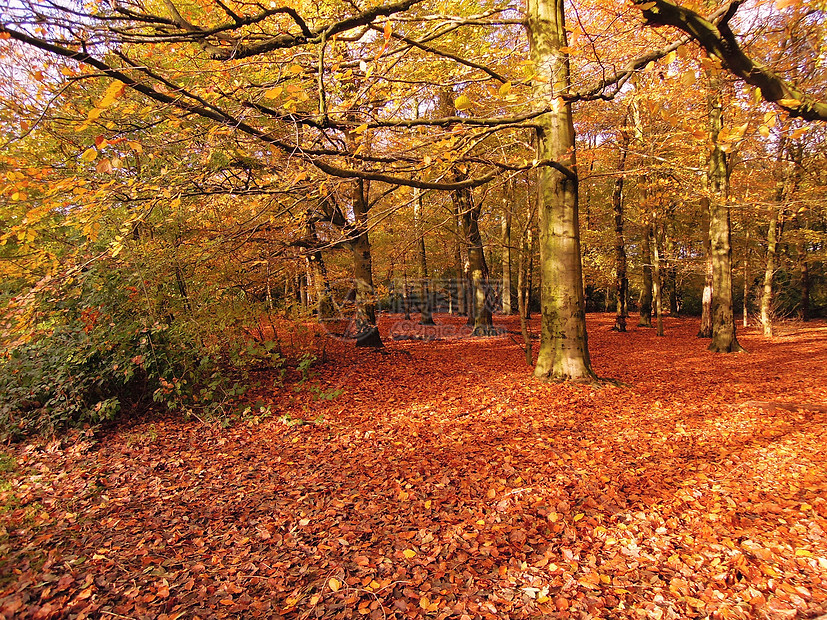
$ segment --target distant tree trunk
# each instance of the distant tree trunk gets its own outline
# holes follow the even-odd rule
[[[709,160],[708,172],[710,196],[710,239],[712,263],[712,340],[709,349],[716,352],[739,352],[744,350],[737,341],[733,304],[731,233],[730,210],[727,204],[728,174],[726,155],[717,142],[718,136],[723,127],[722,106],[720,90],[720,84],[713,83],[709,110],[710,135],[713,147]]]
[[[511,228],[512,218],[510,210],[506,210],[502,218],[502,243],[503,261],[502,270],[503,274],[502,281],[502,310],[504,314],[508,315],[512,314],[511,281],[512,260],[511,253]]]
[[[578,187],[575,148],[575,135],[571,105],[559,98],[570,86],[564,4],[563,0],[527,0],[527,25],[531,57],[537,77],[534,83],[535,100],[552,111],[537,118],[537,157],[539,161],[556,162],[559,167],[541,166],[538,172],[538,195],[541,290],[541,323],[540,346],[534,376],[544,380],[590,382],[596,378],[591,366],[587,339],[579,230]]]
[[[801,258],[800,264],[801,278],[801,291],[802,295],[801,304],[800,317],[802,321],[809,321],[810,317],[810,295],[811,285],[808,261],[806,255],[806,249],[803,243],[799,243],[799,254]]]
[[[749,284],[749,259],[750,229],[748,223],[745,227],[745,244],[743,270],[743,308],[742,323],[743,327],[748,327],[748,306]]]
[[[490,295],[489,270],[486,262],[483,244],[479,226],[479,220],[481,213],[481,205],[476,204],[471,187],[451,191],[451,195],[460,226],[461,236],[465,245],[465,255],[466,277],[470,284],[471,291],[468,312],[468,324],[473,326],[475,334],[487,334],[493,323]],[[451,91],[444,87],[439,93],[437,108],[443,116],[449,116],[456,113],[453,104]],[[467,179],[467,171],[455,165],[450,172],[455,182]]]
[[[773,338],[772,313],[773,283],[776,266],[776,258],[778,239],[778,224],[783,208],[783,203],[775,207],[771,207],[771,214],[768,227],[766,264],[763,283],[763,287],[760,305],[760,314],[764,337]]]
[[[518,300],[523,306],[526,319],[530,319],[531,315],[530,303],[531,301],[531,275],[533,259],[532,253],[533,241],[533,236],[530,224],[524,233],[520,251],[518,271]]]
[[[659,247],[659,241],[657,232],[658,228],[656,225],[651,225],[650,229],[653,235],[651,241],[651,245],[653,257],[653,292],[655,309],[657,333],[658,336],[664,336],[663,314],[662,275],[661,263]]]
[[[524,350],[527,364],[531,367],[533,364],[532,341],[528,329],[528,321],[530,317],[529,301],[529,292],[528,275],[530,260],[529,252],[526,251],[526,247],[531,248],[531,225],[529,221],[526,231],[521,241],[518,263],[517,299],[518,311],[520,319],[521,332],[524,343]],[[525,237],[529,237],[527,243]]]
[[[334,315],[334,309],[326,267],[321,251],[317,249],[307,255],[308,271],[312,284],[316,305],[317,319],[321,321]],[[318,239],[314,220],[309,217],[305,227],[305,233],[308,239],[313,243],[317,243]]]
[[[415,233],[417,237],[417,248],[419,284],[420,310],[420,324],[425,325],[434,325],[432,313],[428,270],[423,226],[422,221],[422,199],[421,192],[418,188],[413,190],[415,194],[414,201],[414,223]]]
[[[462,255],[462,246],[465,244],[461,242],[457,244],[455,251],[456,268],[457,312],[460,315],[466,315],[468,312],[467,299],[465,288],[466,276],[465,262]],[[459,217],[457,217],[457,224],[458,236],[461,237],[462,233],[462,228],[459,222]]]
[[[797,218],[799,229],[798,241],[796,245],[801,281],[801,303],[799,313],[801,320],[806,322],[810,320],[811,287],[811,283],[808,254],[808,248],[806,238],[802,233],[807,225],[806,221],[802,223],[800,218]]]
[[[535,279],[535,257],[537,253],[537,237],[534,233],[533,229],[529,228],[526,238],[528,251],[527,249],[528,258],[526,276],[526,294],[525,298],[526,308],[526,314],[527,318],[531,318],[531,309],[532,301],[535,297],[533,294],[533,286]]]
[[[642,233],[641,244],[641,252],[643,263],[643,286],[640,297],[640,317],[638,326],[645,327],[652,327],[653,276],[653,260],[651,251],[650,238],[652,234],[652,226],[651,222],[647,222]]]
[[[403,273],[402,303],[403,308],[403,320],[411,320],[410,309],[410,294],[408,281],[406,269]]]
[[[621,131],[620,154],[617,169],[619,173],[615,181],[612,193],[612,203],[615,227],[615,287],[617,292],[615,325],[613,329],[619,332],[626,332],[628,284],[627,269],[627,258],[625,246],[623,223],[623,192],[625,163],[630,139],[627,131]],[[626,125],[626,119],[622,122]]]
[[[357,346],[381,347],[382,343],[376,325],[376,319],[374,295],[374,285],[372,275],[372,264],[371,247],[368,234],[367,218],[369,209],[365,181],[358,179],[352,183],[352,205],[354,217],[354,222],[349,236],[353,254],[356,295],[356,322]]]
[[[709,231],[709,201],[705,197],[702,202],[702,207],[706,216],[702,220],[702,227],[705,235],[703,244],[705,257],[705,277],[702,295],[702,311],[698,338],[712,338],[712,303],[713,275],[711,245]]]
[[[774,277],[777,266],[777,250],[781,230],[779,224],[783,217],[786,188],[789,178],[789,170],[784,161],[784,154],[786,147],[786,138],[782,137],[779,142],[776,157],[776,161],[779,168],[779,176],[776,186],[774,198],[775,207],[771,207],[770,218],[767,234],[767,249],[765,270],[760,305],[760,313],[763,335],[769,338],[773,338],[772,310]]]
[[[675,256],[675,244],[672,236],[668,233],[668,229],[664,221],[661,231],[665,256],[660,257],[663,263],[663,269],[664,289],[668,294],[669,310],[670,316],[678,316],[680,310],[679,306],[679,302],[677,278],[677,270],[676,266],[671,258]],[[674,209],[670,208],[670,218],[674,213]]]

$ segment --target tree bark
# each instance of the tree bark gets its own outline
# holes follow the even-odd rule
[[[704,215],[702,219],[702,227],[705,235],[703,245],[705,258],[704,285],[702,293],[702,311],[698,338],[712,338],[712,305],[713,275],[711,245],[709,230],[709,199],[703,198],[701,207],[704,211]]]
[[[473,326],[474,335],[485,335],[489,333],[493,323],[491,293],[489,280],[490,276],[479,227],[479,220],[481,213],[481,205],[475,203],[472,187],[464,187],[451,191],[451,195],[458,221],[461,237],[465,246],[464,261],[466,283],[470,284],[470,295],[466,295],[466,309],[468,313],[468,325]],[[450,116],[456,113],[453,104],[451,91],[444,87],[438,94],[437,108],[442,116]],[[459,182],[468,178],[467,170],[454,165],[451,170],[451,175],[454,181]]]
[[[720,91],[721,81],[713,78],[711,86],[712,92],[709,101],[710,107],[709,111],[710,135],[713,146],[709,161],[708,174],[710,198],[710,220],[709,231],[712,265],[712,341],[708,349],[717,352],[739,352],[744,350],[737,341],[733,305],[732,282],[731,232],[730,211],[727,203],[728,169],[726,163],[726,155],[717,142],[718,136],[723,126],[722,104]]]
[[[463,237],[466,241],[467,261],[467,271],[471,286],[471,301],[474,313],[469,313],[469,324],[473,325],[475,335],[486,335],[493,323],[490,296],[489,271],[485,257],[479,226],[480,207],[474,203],[472,191],[468,189],[463,189],[452,192],[454,203],[462,222]]]
[[[552,111],[537,118],[537,155],[539,160],[550,160],[558,163],[561,169],[544,166],[538,172],[538,208],[540,227],[541,317],[540,348],[534,374],[540,380],[589,382],[597,379],[591,367],[587,338],[579,231],[578,196],[578,181],[576,173],[575,137],[571,105],[560,98],[570,84],[563,0],[527,0],[527,23],[531,57],[537,76],[535,83],[535,99]]]
[[[778,224],[784,207],[778,194],[783,194],[783,188],[777,194],[779,204],[775,207],[771,207],[771,214],[768,226],[766,262],[760,306],[760,312],[763,334],[767,338],[773,338],[773,327],[772,323],[773,313],[772,307],[774,275],[777,267],[776,262],[778,239]]]
[[[652,226],[651,222],[647,222],[644,228],[641,240],[641,251],[643,263],[643,288],[642,288],[639,302],[640,308],[640,316],[638,326],[643,327],[652,327],[653,277],[653,260],[651,250],[650,239],[652,232]]]
[[[422,218],[422,201],[421,190],[414,188],[414,226],[417,239],[417,249],[420,305],[420,324],[425,325],[434,325],[431,303],[430,290],[426,251]]]
[[[511,274],[512,266],[511,243],[511,230],[512,218],[510,210],[506,210],[502,218],[502,245],[503,259],[502,270],[503,274],[502,281],[502,310],[504,314],[509,315],[513,313],[512,302],[512,293]]]
[[[321,251],[317,249],[307,255],[308,269],[315,295],[317,318],[320,321],[331,317],[334,313],[334,309],[326,267]],[[318,242],[315,224],[309,217],[306,226],[306,235],[311,242]]]
[[[748,306],[749,286],[749,254],[750,232],[749,226],[747,224],[745,232],[745,244],[743,270],[743,293],[742,316],[742,323],[743,327],[748,327],[748,314],[749,310]]]
[[[617,169],[619,173],[614,184],[612,194],[612,203],[615,227],[615,286],[617,294],[615,323],[613,330],[620,332],[626,332],[628,284],[627,269],[627,258],[625,246],[623,223],[623,198],[624,174],[628,145],[630,140],[628,132],[624,130],[621,134],[620,153]]]
[[[655,309],[657,336],[664,336],[663,313],[663,300],[662,273],[658,234],[658,225],[653,225],[649,227],[652,234],[651,244],[653,259],[653,292]]]

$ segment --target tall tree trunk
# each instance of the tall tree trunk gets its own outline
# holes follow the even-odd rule
[[[749,286],[749,258],[750,230],[748,222],[745,226],[745,244],[743,270],[743,298],[742,321],[743,327],[748,327],[748,316],[749,310],[748,306]]]
[[[672,317],[678,316],[679,312],[679,300],[677,280],[677,268],[674,261],[669,258],[675,256],[675,243],[673,237],[669,233],[666,220],[660,230],[663,242],[664,254],[661,258],[663,271],[664,289],[668,294],[669,312]],[[674,217],[674,205],[671,205],[668,212],[670,219]]]
[[[469,325],[473,317],[474,335],[486,335],[493,323],[490,296],[489,271],[485,257],[479,226],[480,207],[474,204],[473,195],[470,189],[461,189],[452,192],[456,209],[462,220],[464,236],[466,240],[468,275],[471,286],[471,299],[473,307],[473,316],[469,316]]]
[[[527,0],[527,22],[531,56],[537,76],[534,84],[536,101],[552,111],[537,118],[537,156],[540,161],[557,163],[559,167],[541,166],[538,175],[538,196],[541,290],[541,329],[538,359],[534,376],[544,380],[591,382],[596,378],[591,366],[587,339],[579,230],[578,199],[578,183],[576,170],[575,137],[571,106],[558,97],[569,89],[569,69],[563,0]]]
[[[806,254],[806,247],[802,241],[799,245],[800,266],[801,276],[801,291],[802,295],[800,311],[800,316],[801,320],[807,322],[810,318],[810,296],[811,284],[810,279],[809,266]]]
[[[450,192],[458,219],[461,236],[465,245],[465,266],[466,280],[470,286],[470,293],[466,302],[468,313],[468,324],[473,326],[475,335],[488,334],[493,324],[490,284],[489,280],[490,276],[485,256],[479,225],[481,206],[475,203],[472,188],[464,188]],[[453,104],[451,91],[446,88],[439,90],[437,108],[442,116],[448,116],[456,114]],[[467,171],[455,165],[450,172],[454,181],[460,181],[467,178]]]
[[[615,287],[617,295],[616,306],[616,317],[613,329],[619,332],[626,332],[628,284],[627,271],[627,257],[625,247],[623,224],[623,190],[625,165],[629,141],[629,134],[624,129],[621,133],[620,154],[617,169],[619,173],[615,181],[612,193],[612,203],[615,227]]]
[[[760,306],[760,314],[764,337],[773,338],[772,313],[773,287],[774,275],[777,267],[776,262],[778,239],[778,224],[783,208],[783,203],[771,208],[771,214],[768,227],[766,264]]]
[[[807,221],[803,222],[797,217],[799,230],[798,241],[796,245],[798,262],[800,271],[801,283],[801,303],[799,313],[801,320],[806,322],[810,320],[810,308],[811,282],[808,255],[808,248],[806,238],[802,231],[808,226]],[[798,167],[795,174],[795,180],[797,184]]]
[[[410,309],[410,294],[408,281],[406,269],[403,273],[402,305],[403,315],[403,320],[411,320]]]
[[[533,364],[532,342],[528,328],[528,321],[530,317],[529,305],[529,294],[528,273],[530,261],[531,235],[531,223],[529,221],[521,241],[518,263],[517,300],[518,311],[520,319],[521,333],[523,338],[526,361],[530,368]],[[528,246],[529,252],[525,251]],[[528,241],[526,244],[526,237],[528,237]]]
[[[465,286],[466,280],[465,262],[462,257],[464,242],[459,241],[455,249],[456,273],[456,283],[457,313],[460,315],[466,315],[468,311]],[[457,217],[457,237],[462,238],[462,228],[459,217]]]
[[[650,228],[652,235],[651,244],[653,259],[653,292],[655,309],[657,334],[659,336],[664,336],[663,313],[663,296],[662,273],[658,234],[658,226],[653,224]]]
[[[317,249],[307,255],[308,272],[311,280],[316,303],[317,320],[321,321],[334,315],[334,307],[325,263],[321,251]],[[318,243],[318,239],[314,220],[308,216],[305,233],[311,243]]]
[[[414,191],[415,195],[414,200],[414,226],[416,235],[419,283],[420,311],[420,324],[425,325],[434,325],[432,313],[428,270],[422,218],[422,199],[421,192],[417,187]]]
[[[651,249],[650,238],[652,234],[652,223],[647,221],[644,227],[641,239],[641,257],[643,261],[643,285],[640,296],[640,317],[638,326],[645,327],[652,327],[653,277],[653,261]]]
[[[502,270],[503,274],[502,279],[502,310],[504,314],[509,315],[513,313],[512,306],[511,275],[512,265],[511,242],[511,232],[512,216],[510,210],[506,210],[502,218],[502,245],[503,259]]]
[[[712,305],[713,275],[712,256],[709,230],[709,216],[710,204],[708,199],[704,198],[702,201],[702,207],[704,210],[704,216],[702,219],[702,227],[704,231],[704,252],[705,258],[704,285],[702,293],[702,311],[700,324],[700,328],[698,334],[698,338],[712,338]]]
[[[711,87],[709,119],[710,123],[710,135],[713,146],[709,161],[708,173],[710,197],[710,239],[712,262],[712,341],[708,349],[717,352],[739,352],[744,350],[737,341],[733,304],[730,209],[727,204],[728,174],[725,154],[717,142],[718,136],[723,126],[723,118],[720,88],[721,84],[713,83]]]
[[[764,337],[773,338],[773,333],[772,317],[773,311],[772,307],[773,295],[774,277],[777,266],[777,251],[780,234],[779,223],[783,216],[785,193],[789,175],[789,170],[784,161],[784,154],[786,147],[786,138],[782,138],[779,142],[776,157],[776,161],[779,168],[779,176],[776,186],[774,200],[775,206],[771,208],[770,218],[767,235],[767,250],[765,270],[760,305],[760,315]]]
[[[352,203],[354,222],[349,236],[353,255],[356,299],[356,346],[382,347],[382,343],[376,325],[376,319],[374,295],[374,285],[372,275],[372,263],[371,246],[368,234],[368,210],[367,189],[366,182],[359,178],[352,182]]]

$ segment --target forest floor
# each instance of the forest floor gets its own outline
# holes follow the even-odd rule
[[[771,619],[814,618],[827,612],[827,322],[787,323],[771,342],[754,327],[738,331],[748,355],[711,354],[697,337],[697,319],[666,319],[666,337],[633,325],[626,334],[612,332],[610,315],[588,315],[590,346],[596,373],[620,382],[599,387],[542,384],[533,380],[525,363],[516,319],[494,318],[515,333],[493,338],[458,337],[460,318],[437,316],[452,338],[431,342],[386,340],[385,351],[366,350],[330,340],[326,361],[304,383],[259,390],[274,416],[257,420],[251,416],[229,427],[166,416],[147,418],[97,433],[7,447],[0,459],[0,616],[46,618],[414,618],[748,618]],[[399,315],[382,317],[382,336],[399,327]]]

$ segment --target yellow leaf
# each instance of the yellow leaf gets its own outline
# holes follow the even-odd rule
[[[798,557],[812,557],[813,555],[810,551],[803,549],[797,549],[795,552],[795,556]]]
[[[798,129],[791,134],[791,139],[795,140],[799,138],[806,133],[807,129],[808,128],[804,127]],[[804,509],[803,507],[802,510]]]
[[[93,147],[88,148],[81,156],[81,161],[86,162],[90,162],[94,160],[97,156],[97,150]]]
[[[677,56],[677,52],[676,51],[672,51],[667,54],[664,59],[664,63],[668,65],[669,64],[670,64],[675,60]]]
[[[330,580],[329,578],[328,584],[330,588],[333,592],[337,592],[340,590],[341,586],[342,585],[340,581],[335,578],[331,578]]]
[[[639,10],[645,11],[655,7],[656,6],[656,2],[648,2],[638,6]]]
[[[770,133],[770,128],[765,125],[761,125],[758,130],[760,135],[765,138],[769,137]]]
[[[470,99],[465,95],[460,95],[454,102],[454,106],[456,110],[465,110],[471,107],[472,103]]]
[[[320,594],[316,594],[311,597],[310,602],[310,606],[316,606],[320,599]]]
[[[498,91],[500,97],[505,97],[511,92],[512,86],[511,80],[507,82],[503,83],[500,87]]]
[[[412,549],[407,549],[403,551],[403,556],[409,559],[410,559],[416,556],[416,552]]]
[[[782,99],[777,101],[781,106],[788,107],[797,107],[801,105],[801,101],[797,99]]]
[[[102,110],[99,108],[92,108],[94,109],[90,110],[87,116],[87,120],[91,121],[96,119],[100,117]]]
[[[264,93],[265,98],[272,99],[278,98],[283,92],[283,87],[275,87],[268,90]]]
[[[367,124],[363,124],[354,129],[354,133],[358,134],[362,134],[363,133],[368,129],[368,125]]]
[[[385,25],[384,30],[384,39],[387,43],[390,39],[392,34],[392,26],[389,20]]]
[[[775,7],[776,5],[777,10],[782,10],[788,7],[793,6],[797,4],[797,0],[776,0]]]
[[[430,509],[432,504],[431,500],[426,500],[424,504],[425,509]]]
[[[143,149],[141,144],[137,142],[133,141],[129,141],[128,144],[131,149],[137,153],[141,154]]]
[[[304,71],[303,67],[297,64],[294,64],[289,67],[288,71],[293,74],[297,75],[304,72]]]
[[[730,135],[732,139],[739,140],[743,137],[747,129],[748,129],[749,123],[747,122],[731,131]]]
[[[419,606],[423,609],[427,611],[430,606],[430,602],[428,598],[424,596],[422,596],[419,602]]]
[[[582,513],[578,513],[580,514],[575,515],[574,520],[573,518],[574,522],[576,522],[580,520],[586,516]]]

